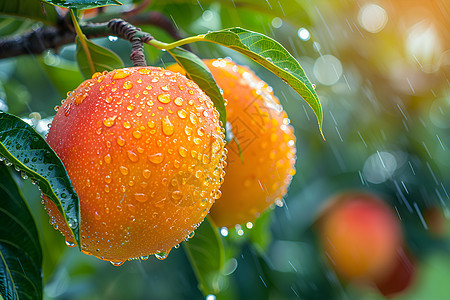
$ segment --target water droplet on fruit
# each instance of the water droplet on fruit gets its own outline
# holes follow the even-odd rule
[[[196,125],[198,122],[198,118],[194,113],[190,113],[190,120],[193,125]]]
[[[133,162],[137,162],[139,159],[138,155],[130,150],[128,150],[127,153],[128,158]]]
[[[173,191],[171,195],[172,199],[177,200],[177,201],[181,199],[183,196],[182,192],[177,190],[178,191]]]
[[[174,102],[177,106],[181,106],[183,103],[183,99],[181,97],[177,97],[174,101]]]
[[[112,98],[109,96],[108,95],[105,99],[105,100],[107,103],[111,103],[112,102]]]
[[[72,242],[66,240],[65,242],[68,247],[75,247],[76,244]]]
[[[171,101],[170,96],[170,95],[165,93],[163,94],[158,95],[158,97],[157,97],[160,102],[165,104],[170,102]]]
[[[168,252],[163,252],[155,254],[155,257],[160,260],[163,260],[167,258],[168,254]]]
[[[148,127],[152,129],[153,128],[155,127],[155,122],[152,120],[148,122],[147,125]]]
[[[106,177],[105,175],[105,182],[107,183],[111,183],[112,179],[111,176],[107,175]]]
[[[127,129],[131,128],[131,124],[127,121],[126,120],[123,124],[123,127]]]
[[[140,139],[142,137],[142,133],[139,131],[137,130],[133,132],[133,137],[137,138],[135,139]]]
[[[129,111],[132,111],[134,109],[134,105],[133,104],[129,104],[127,107],[128,112]]]
[[[179,151],[179,153],[182,157],[186,157],[188,153],[187,149],[182,146],[180,146]]]
[[[123,88],[127,90],[131,89],[133,87],[133,83],[130,81],[125,81],[123,84]]]
[[[149,255],[145,256],[141,256],[140,259],[143,260],[148,260],[149,259]]]
[[[107,127],[110,127],[114,125],[115,123],[116,116],[112,116],[114,117],[110,117],[103,120],[103,124]]]
[[[130,71],[125,69],[120,69],[122,70],[118,69],[120,70],[116,70],[113,76],[113,79],[122,79],[128,77],[131,73]]]
[[[147,169],[144,169],[143,172],[143,177],[146,179],[150,178],[151,174],[151,171]]]
[[[185,110],[183,109],[179,110],[178,109],[177,113],[180,118],[183,119],[187,117],[187,114]]]
[[[126,175],[130,172],[129,171],[128,168],[124,166],[120,166],[119,169],[121,173],[121,174]]]
[[[163,154],[161,153],[155,153],[157,154],[149,155],[148,158],[152,163],[158,164],[162,162],[164,158]]]
[[[194,138],[194,142],[196,145],[200,145],[201,143],[201,139],[199,138]]]
[[[134,196],[136,200],[137,201],[142,203],[147,201],[148,200],[148,196],[146,194],[142,193],[135,193]]]
[[[142,68],[138,70],[139,74],[146,75],[151,73],[151,70],[147,68]]]
[[[161,90],[165,91],[169,91],[170,88],[167,84],[166,86],[162,86],[161,89]]]
[[[162,120],[162,125],[163,133],[167,135],[172,135],[174,131],[174,127],[172,123],[170,121],[168,117],[169,116],[165,116]]]
[[[185,128],[185,132],[189,137],[192,133],[192,128],[191,128],[187,126]]]
[[[197,132],[198,136],[203,136],[205,132],[205,131],[203,127],[199,127],[201,128],[198,128]]]
[[[116,141],[118,142],[116,143],[120,146],[124,146],[125,144],[125,139],[120,136],[119,136]]]
[[[110,263],[114,266],[120,266],[125,262],[121,261],[123,262],[118,261],[120,262],[112,261],[110,261]]]
[[[108,154],[104,156],[104,160],[106,163],[110,163],[111,162],[111,158],[110,154]]]

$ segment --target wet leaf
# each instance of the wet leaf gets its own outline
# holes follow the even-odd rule
[[[300,65],[290,53],[280,44],[276,41],[262,34],[239,28],[230,28],[223,30],[211,32],[204,35],[204,39],[220,44],[245,55],[269,70],[279,77],[293,88],[310,105],[317,117],[320,131],[322,134],[322,126],[323,114],[321,105],[312,84],[307,77],[304,71]]]
[[[108,49],[98,45],[88,40],[86,40],[92,61],[94,66],[95,72],[110,71],[115,70],[113,69],[123,68],[124,64],[118,55]],[[78,37],[76,39],[77,48],[76,49],[76,59],[82,74],[85,79],[91,78],[92,74],[93,74],[90,68],[88,58],[84,50]]]
[[[178,47],[168,51],[183,68],[186,72],[188,77],[196,83],[211,99],[220,115],[220,120],[225,127],[226,125],[226,115],[225,102],[219,88],[216,83],[210,71],[200,58],[191,52]]]
[[[57,22],[58,16],[56,11],[54,7],[48,4],[35,0],[0,0],[0,14],[12,15],[13,16],[32,19],[38,21],[40,21],[54,26]]]
[[[20,171],[23,177],[27,176],[33,180],[40,188],[42,193],[53,201],[67,222],[73,233],[78,245],[80,245],[80,230],[79,199],[73,188],[63,164],[56,154],[39,134],[29,125],[16,116],[6,113],[0,111],[0,156],[8,161],[8,164],[13,164],[16,169]]]
[[[116,0],[75,0],[77,1],[69,0],[70,1],[64,0],[43,0],[43,1],[54,5],[71,9],[78,9],[76,10],[88,9],[105,6],[112,5],[122,5],[122,3]]]
[[[42,251],[35,223],[28,207],[24,200],[22,195],[12,177],[9,169],[2,164],[0,167],[0,279],[0,297],[6,300],[25,299],[42,299]]]
[[[193,268],[200,286],[200,290],[206,295],[211,294],[217,294],[220,290],[219,284],[225,257],[223,243],[211,219],[207,217],[196,231],[194,237],[187,242],[183,243],[185,249],[191,264]]]

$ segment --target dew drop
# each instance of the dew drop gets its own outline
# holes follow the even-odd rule
[[[142,193],[135,193],[134,196],[136,200],[137,201],[142,203],[147,201],[148,200],[148,196],[146,194]]]
[[[114,117],[110,117],[103,120],[103,124],[107,127],[110,127],[114,125],[115,123],[116,116],[112,116]]]
[[[131,124],[127,121],[126,120],[123,124],[123,127],[127,129],[131,128]]]
[[[161,90],[165,91],[169,91],[170,87],[167,85],[164,86],[163,87],[162,85]]]
[[[124,262],[119,261],[119,262],[114,261],[110,261],[110,263],[114,266],[121,266]]]
[[[109,96],[108,95],[105,99],[105,100],[107,103],[111,103],[112,102],[112,98]]]
[[[131,89],[133,87],[133,83],[130,81],[125,81],[123,84],[123,88],[127,90]]]
[[[147,126],[152,129],[153,128],[155,127],[155,123],[152,119],[151,121],[148,121]]]
[[[192,133],[192,128],[187,126],[186,125],[185,130],[186,135],[190,136]]]
[[[177,113],[180,118],[183,119],[187,117],[187,114],[185,110],[183,109],[179,110],[178,109]]]
[[[203,136],[205,132],[205,131],[203,127],[199,127],[201,128],[198,128],[197,132],[198,136]]]
[[[196,125],[198,122],[198,118],[194,113],[190,113],[190,120],[193,125]]]
[[[66,240],[65,242],[68,247],[75,247],[76,244],[72,242]]]
[[[143,176],[145,179],[149,179],[151,175],[151,171],[147,169],[144,169],[143,172]]]
[[[148,158],[152,163],[158,164],[162,162],[164,158],[163,154],[161,153],[155,153],[157,154],[149,155]]]
[[[104,161],[109,164],[111,162],[111,158],[110,154],[108,154],[104,156]]]
[[[159,97],[157,97],[160,102],[165,104],[170,102],[171,101],[170,96],[169,94],[164,93],[159,95],[157,96]]]
[[[174,101],[174,102],[177,106],[181,106],[183,103],[183,99],[181,97],[177,97]]]
[[[122,70],[116,70],[113,76],[113,79],[122,79],[128,77],[131,73],[130,71],[125,69],[120,69]]]
[[[183,157],[186,157],[188,153],[188,151],[185,147],[181,146],[180,146],[179,150],[179,154]]]
[[[133,104],[129,104],[127,107],[128,112],[129,111],[132,111],[134,109],[134,105]]]
[[[168,256],[168,252],[163,252],[155,254],[155,257],[160,260],[163,260],[167,258]]]
[[[178,191],[173,191],[171,195],[172,199],[176,200],[180,200],[183,196],[182,192],[177,190]]]
[[[142,68],[138,70],[139,74],[144,75],[150,74],[151,72],[151,70],[147,68]]]
[[[135,139],[140,139],[142,137],[142,133],[139,131],[137,130],[133,132],[133,137],[137,138]]]
[[[119,136],[116,141],[118,142],[116,143],[120,146],[124,146],[125,144],[125,139],[120,136]]]
[[[172,123],[170,121],[168,117],[169,116],[164,116],[166,117],[162,119],[162,125],[163,133],[167,135],[172,135],[174,131],[174,127]]]
[[[77,228],[78,224],[77,220],[75,219],[69,219],[68,222],[69,227],[72,229],[73,229]]]
[[[106,175],[108,176],[105,176],[105,182],[107,183],[111,183],[112,179],[110,175]]]
[[[149,258],[149,255],[145,256],[141,256],[140,259],[145,261],[146,260],[150,259]]]
[[[137,162],[139,159],[137,154],[129,150],[127,151],[127,155],[130,160],[130,161],[135,162]]]
[[[124,166],[120,166],[119,169],[121,173],[121,174],[126,175],[130,172],[129,171],[128,168]]]

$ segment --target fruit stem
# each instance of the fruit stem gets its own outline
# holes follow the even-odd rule
[[[83,33],[78,22],[74,12],[74,10],[70,9],[70,13],[75,30],[78,37],[82,46],[83,50],[86,54],[90,69],[92,74],[95,73],[95,69],[90,52],[86,41],[86,37]]]
[[[186,38],[176,41],[172,43],[166,43],[158,41],[154,39],[147,42],[146,43],[155,47],[159,49],[165,50],[169,50],[178,47],[191,43],[200,41],[204,41],[204,35],[197,35],[199,36],[195,36]]]

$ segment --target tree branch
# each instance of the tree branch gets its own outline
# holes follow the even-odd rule
[[[20,36],[7,39],[0,39],[0,59],[8,58],[23,55],[38,55],[49,49],[55,49],[56,51],[61,47],[67,44],[74,43],[76,35],[74,30],[66,20],[61,19],[57,27],[41,27],[33,31]],[[83,32],[88,38],[103,37],[114,35],[131,42],[133,48],[133,42],[135,48],[133,51],[137,50],[139,41],[142,47],[142,42],[146,43],[151,35],[143,33],[137,35],[137,37],[127,35],[123,35],[119,32],[115,32],[114,29],[107,26],[111,22],[117,22],[117,18],[105,23],[88,23],[81,26]],[[181,39],[182,37],[179,32],[171,21],[163,15],[158,12],[150,12],[136,15],[130,14],[126,19],[128,22],[139,25],[148,24],[156,26],[164,30],[175,39]],[[134,28],[136,32],[141,30],[128,23],[129,28]]]

